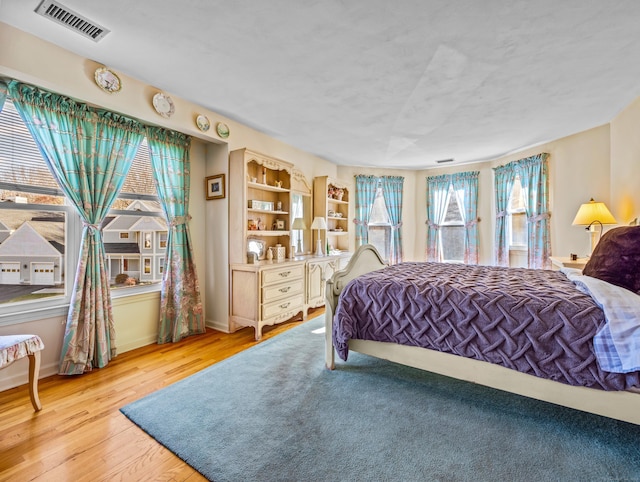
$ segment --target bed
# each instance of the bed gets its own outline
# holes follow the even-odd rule
[[[603,331],[611,312],[591,293],[576,281],[592,278],[574,270],[565,272],[457,265],[443,266],[447,263],[407,263],[388,267],[371,245],[358,248],[345,269],[334,274],[326,285],[326,366],[334,370],[336,352],[348,362],[348,352],[354,351],[437,373],[580,410],[640,425],[640,371],[636,368],[615,374],[602,369],[594,353],[594,335]],[[639,236],[634,246],[639,252],[623,255],[625,273],[618,272],[604,283],[626,281],[640,265],[640,226],[631,234]],[[490,278],[508,301],[490,301],[482,289],[474,290],[464,270],[468,270],[484,284]],[[607,232],[590,260],[594,272],[598,260],[606,260],[603,273],[611,272],[611,244],[616,236],[606,237]],[[454,283],[452,301],[439,302],[448,283]],[[640,301],[639,290],[620,289],[633,303]],[[478,311],[483,311],[487,328],[477,328]],[[547,286],[551,287],[552,300],[545,299]],[[505,282],[514,286],[515,294],[505,289]],[[531,292],[533,299],[523,298],[523,291]],[[606,275],[595,273],[601,278],[594,281],[601,284]],[[635,323],[640,324],[640,311],[636,311]],[[436,317],[424,326],[424,318]],[[381,323],[382,327],[371,328],[371,323]],[[445,321],[444,328],[438,326],[436,321]],[[432,285],[436,295],[427,292]],[[423,298],[431,299],[426,303],[417,301]],[[501,334],[498,338],[484,332]],[[465,303],[474,309],[462,309]],[[635,304],[626,311],[635,311]],[[390,289],[395,284],[402,288]]]

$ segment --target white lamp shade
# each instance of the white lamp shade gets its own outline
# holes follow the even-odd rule
[[[311,229],[322,230],[326,230],[327,228],[326,222],[324,218],[325,217],[315,217],[312,223],[311,228]]]
[[[585,203],[581,205],[573,221],[572,225],[589,225],[596,222],[603,224],[616,224],[617,222],[609,210],[603,202],[595,202],[592,198],[589,203]]]
[[[292,225],[292,229],[297,230],[302,230],[306,229],[306,225],[303,218],[295,218]]]

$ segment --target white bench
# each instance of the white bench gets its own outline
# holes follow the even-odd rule
[[[22,335],[16,335],[0,336],[0,369],[6,367],[16,360],[28,356],[29,358],[29,391],[32,405],[36,411],[40,411],[42,407],[38,394],[38,378],[40,366],[40,351],[45,348],[42,341],[37,335],[26,334]]]

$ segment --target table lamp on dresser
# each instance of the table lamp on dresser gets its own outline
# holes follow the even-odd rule
[[[311,228],[317,230],[317,243],[315,256],[324,256],[324,252],[322,244],[320,230],[327,230],[327,225],[324,217],[315,217],[312,223]]]

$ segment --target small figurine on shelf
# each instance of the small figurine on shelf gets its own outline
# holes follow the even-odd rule
[[[331,185],[329,185],[328,188],[328,198],[333,199],[334,197],[334,187]]]
[[[262,170],[262,184],[265,184],[265,186],[267,182],[266,177],[266,167],[263,167]]]
[[[336,200],[342,201],[344,194],[344,190],[341,188],[337,188],[334,192],[334,196]]]

